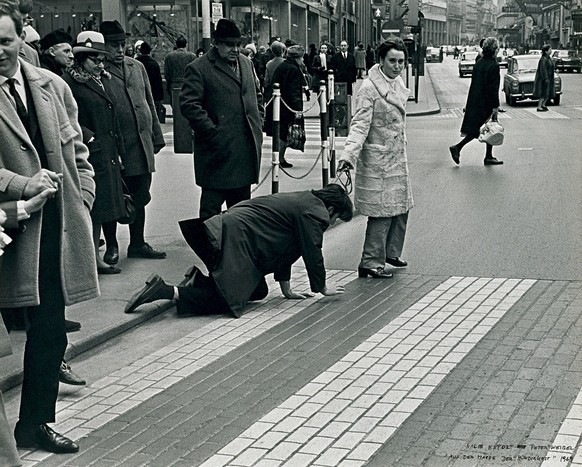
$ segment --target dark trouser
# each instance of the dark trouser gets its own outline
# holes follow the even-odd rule
[[[378,267],[384,267],[387,258],[393,258],[401,256],[405,238],[408,215],[409,212],[392,217],[384,218],[377,218],[369,217],[368,219],[363,250],[360,267],[375,269]]]
[[[59,219],[55,204],[49,200],[43,209],[43,218],[40,249],[39,282],[40,304],[26,309],[29,324],[24,354],[23,376],[19,420],[19,425],[30,426],[54,422],[59,383],[58,376],[59,370],[67,345],[67,337],[65,331],[65,308],[60,275],[60,246]],[[10,330],[11,311],[5,310],[3,315]]]
[[[468,143],[474,139],[478,139],[477,138],[476,136],[466,135],[463,139],[462,141],[457,144],[459,151]],[[486,144],[486,151],[485,158],[489,159],[493,158],[492,151],[493,146],[487,143]]]
[[[231,189],[216,189],[202,188],[202,192],[200,202],[200,218],[205,219],[209,218],[221,212],[222,204],[226,201],[228,209],[229,208],[241,201],[248,200],[251,196],[250,185],[239,188]]]
[[[194,278],[194,282],[186,286],[179,286],[178,290],[179,297],[176,305],[178,315],[201,315],[226,314],[231,310],[219,291],[213,278],[198,273]]]
[[[230,308],[219,291],[213,279],[209,277],[198,275],[193,285],[182,287],[178,287],[179,298],[176,304],[177,315],[202,315],[225,314],[230,313]],[[249,301],[264,299],[268,293],[268,286],[263,278],[249,299]]]
[[[140,247],[144,245],[145,241],[144,235],[145,227],[145,207],[151,200],[150,189],[152,178],[150,173],[142,175],[124,177],[124,181],[128,189],[134,200],[136,207],[136,217],[134,222],[129,225],[130,239],[130,246],[135,247]],[[102,227],[106,243],[108,248],[113,247],[119,247],[116,236],[117,226],[117,221],[104,223]]]

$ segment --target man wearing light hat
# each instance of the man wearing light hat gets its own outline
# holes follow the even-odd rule
[[[205,55],[187,65],[184,83],[180,95],[180,109],[194,131],[195,182],[202,188],[200,204],[200,218],[208,218],[221,212],[223,203],[230,207],[239,202],[250,198],[250,185],[258,182],[262,143],[262,120],[263,110],[260,86],[251,61],[239,53],[241,48],[241,32],[233,20],[219,19],[214,34],[214,45]]]
[[[126,255],[131,258],[162,259],[166,257],[166,253],[152,247],[144,238],[145,222],[145,206],[151,201],[150,188],[155,165],[154,155],[166,145],[158,119],[147,73],[142,63],[124,54],[127,36],[119,21],[103,21],[100,26],[100,31],[104,37],[106,46],[111,55],[107,57],[105,68],[111,75],[111,85],[117,108],[126,153],[122,155],[124,181],[136,204],[137,212],[135,221],[129,225],[130,241]],[[106,242],[106,252],[103,259],[107,264],[116,265],[119,259],[119,250],[116,236],[117,222],[108,222],[103,224],[103,231]]]
[[[41,67],[47,69],[61,77],[65,68],[72,65],[73,60],[72,43],[72,37],[62,29],[58,29],[49,33],[40,40],[39,44],[41,48],[41,54],[40,61]]]

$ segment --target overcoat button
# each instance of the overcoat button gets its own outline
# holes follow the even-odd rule
[[[23,143],[20,147],[20,149],[26,151],[28,149],[26,145],[24,144]]]

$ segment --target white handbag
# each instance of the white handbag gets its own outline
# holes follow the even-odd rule
[[[499,122],[495,121],[489,121],[481,126],[480,130],[479,141],[485,143],[495,146],[503,144],[504,138],[504,128]]]

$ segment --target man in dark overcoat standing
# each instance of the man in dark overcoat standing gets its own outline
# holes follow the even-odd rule
[[[110,52],[105,63],[105,68],[111,75],[110,83],[116,106],[124,142],[125,152],[122,156],[124,181],[136,204],[137,212],[135,221],[129,225],[130,241],[127,252],[128,258],[162,259],[166,257],[166,253],[155,248],[146,241],[144,236],[146,217],[145,207],[151,200],[151,189],[152,175],[155,171],[155,156],[165,145],[164,139],[158,118],[146,69],[140,62],[124,54],[127,36],[121,24],[117,20],[101,22],[100,31]],[[110,265],[118,264],[119,252],[116,234],[117,222],[108,222],[103,224],[103,230],[107,246],[103,260]]]
[[[353,83],[356,82],[357,76],[357,69],[354,55],[348,52],[348,41],[342,40],[340,44],[340,51],[334,54],[331,59],[330,68],[334,70],[334,79],[336,83],[347,83],[347,95],[352,95],[353,89]]]
[[[188,65],[180,97],[180,109],[194,131],[194,159],[196,183],[202,188],[199,214],[201,218],[208,218],[219,213],[224,202],[230,207],[240,201],[250,199],[250,185],[258,182],[262,143],[262,122],[263,110],[260,86],[251,61],[239,53],[241,44],[241,33],[234,20],[220,19],[214,33],[214,45],[207,53]]]

